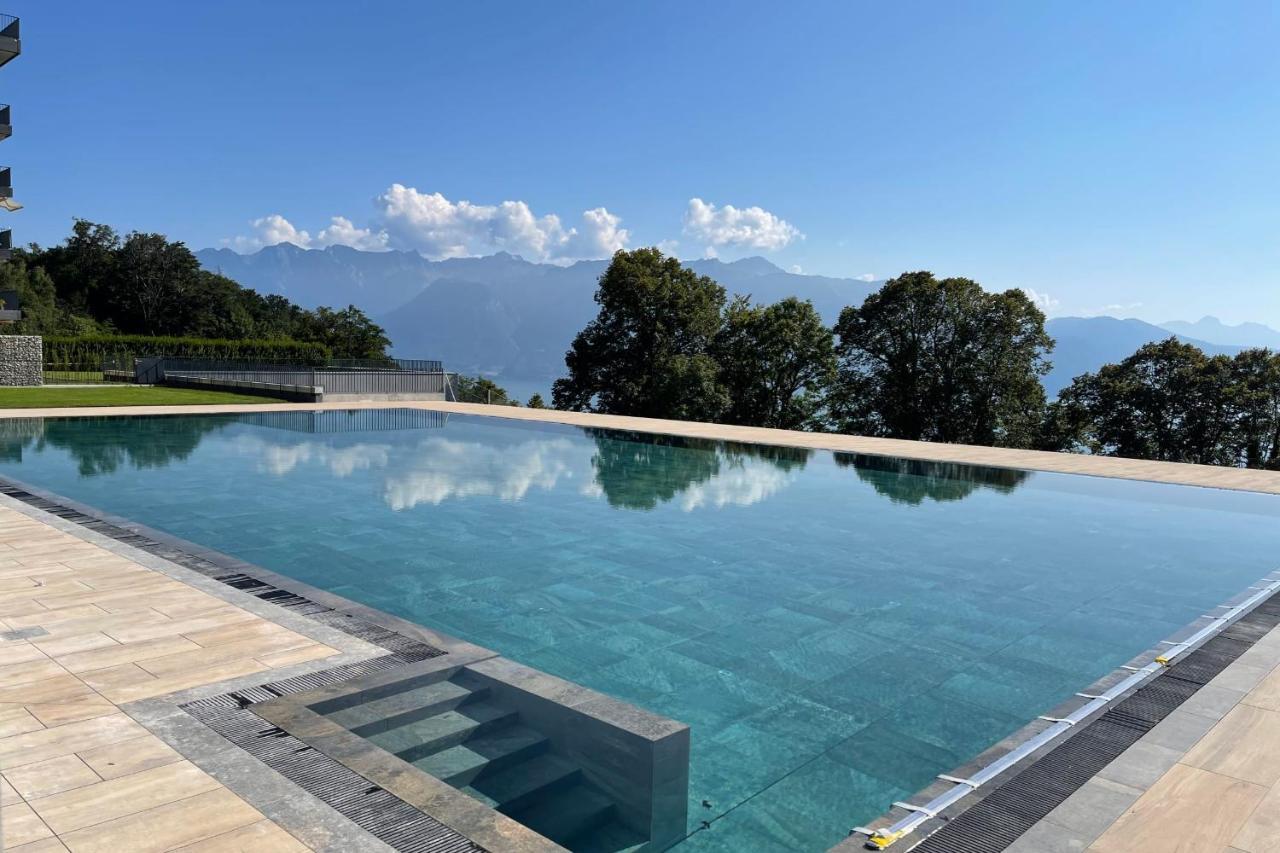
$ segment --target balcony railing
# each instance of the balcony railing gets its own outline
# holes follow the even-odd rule
[[[12,234],[10,229],[0,230],[0,260],[9,260],[12,254]]]
[[[7,165],[0,168],[0,198],[12,198],[11,169]]]
[[[0,65],[7,63],[21,53],[20,33],[20,22],[18,17],[10,15],[0,14]]]
[[[10,105],[6,104],[0,104],[0,140],[7,139],[12,133],[10,110]]]

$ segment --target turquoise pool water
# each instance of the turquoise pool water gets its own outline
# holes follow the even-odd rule
[[[512,658],[683,721],[692,727],[690,834],[681,851],[819,851],[1050,707],[1270,572],[1280,551],[1280,501],[1276,497],[1070,476],[930,464],[413,412],[387,411],[0,421],[0,472],[502,652]]]

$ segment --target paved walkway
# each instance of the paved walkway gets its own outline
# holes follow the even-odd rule
[[[310,849],[119,709],[122,704],[334,655],[337,651],[204,592],[8,508],[0,507],[0,630],[30,637],[0,640],[0,848],[25,853],[111,853],[155,851],[294,851]]]

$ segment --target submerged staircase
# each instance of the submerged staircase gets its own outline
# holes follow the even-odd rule
[[[488,688],[463,671],[452,678],[328,714],[329,718],[413,765],[486,804],[574,853],[619,853],[641,849],[647,840],[618,821],[617,804],[588,780],[579,765],[553,751],[549,739],[521,722],[519,713],[496,702]]]

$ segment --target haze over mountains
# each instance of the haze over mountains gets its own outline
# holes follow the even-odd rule
[[[449,369],[547,386],[564,372],[563,356],[575,334],[597,314],[593,293],[608,260],[584,261],[567,266],[533,263],[508,253],[431,261],[412,251],[366,252],[342,246],[308,250],[284,242],[244,256],[229,249],[204,249],[196,253],[202,265],[263,293],[281,293],[304,307],[357,305],[386,328],[398,356],[443,359]],[[1173,321],[1159,326],[1134,319],[1062,317],[1048,320],[1047,329],[1057,342],[1045,388],[1053,396],[1075,376],[1128,356],[1144,344],[1174,335],[1209,352],[1232,354],[1247,346],[1280,347],[1280,333],[1257,323],[1230,327],[1209,316],[1195,323]],[[843,306],[859,304],[884,282],[789,273],[758,256],[730,262],[706,258],[684,263],[721,283],[730,294],[749,294],[754,301],[768,303],[793,295],[811,300],[827,322],[833,324]]]

